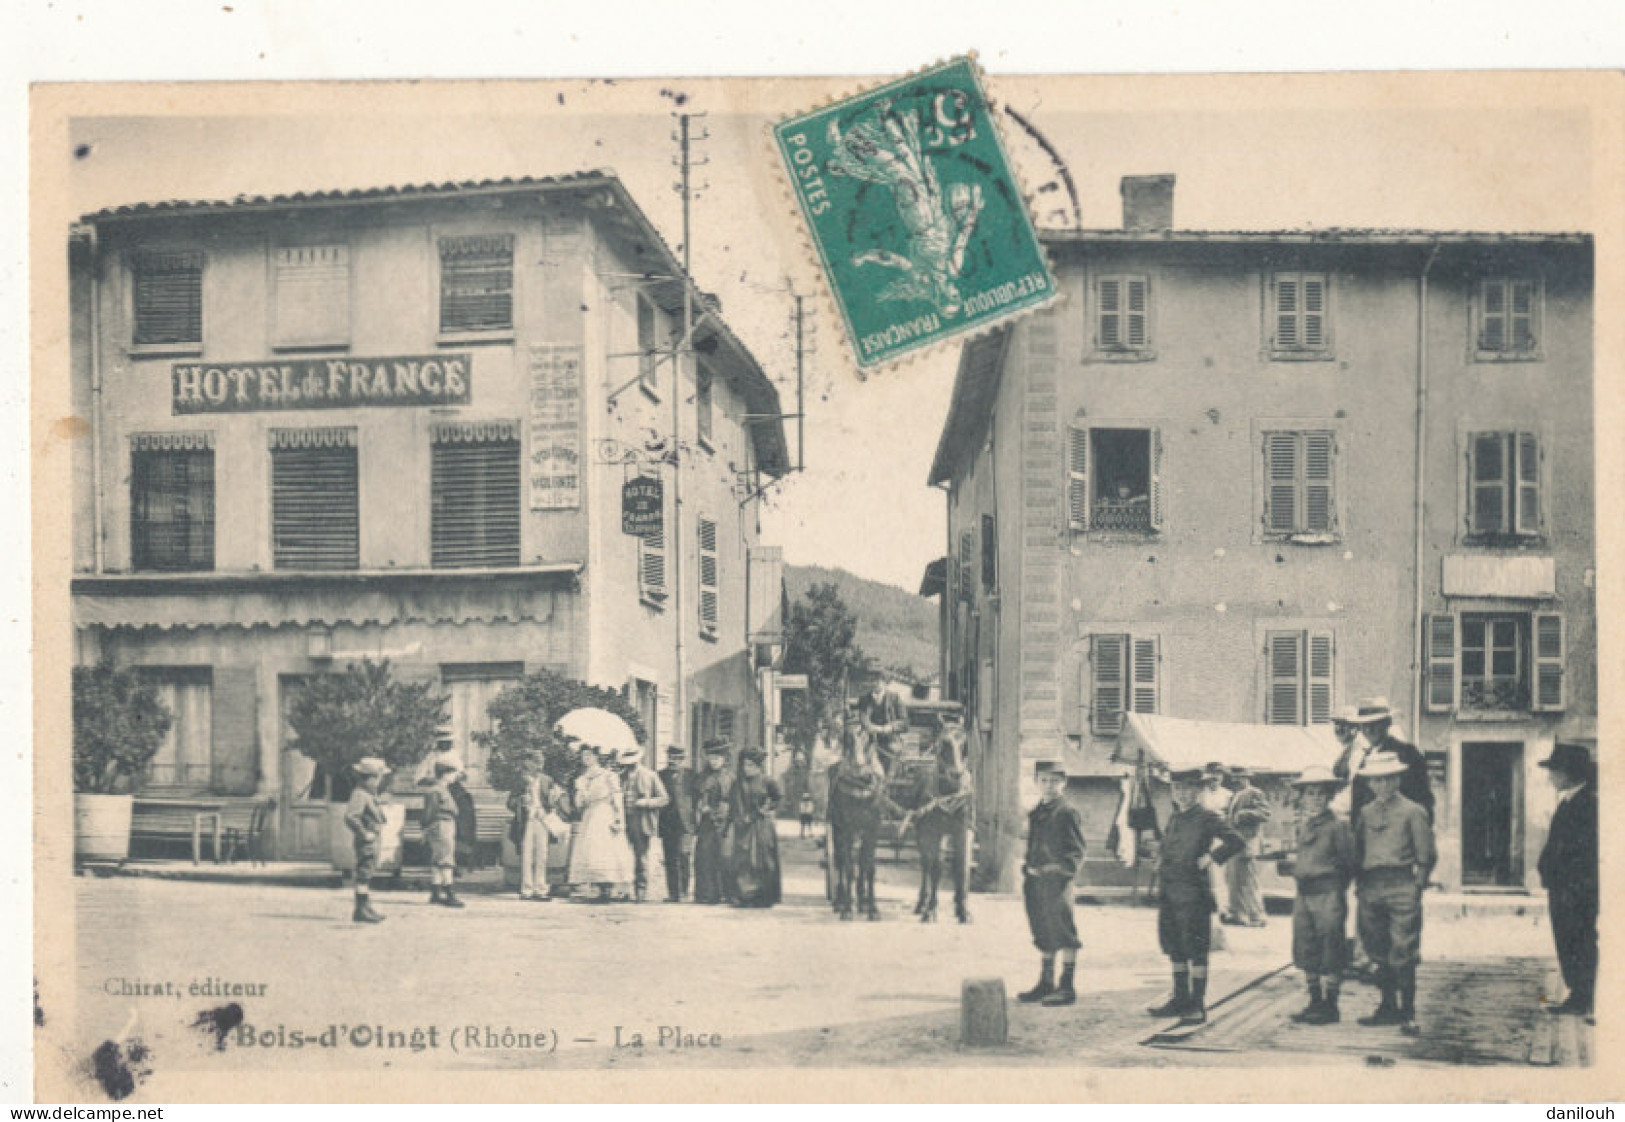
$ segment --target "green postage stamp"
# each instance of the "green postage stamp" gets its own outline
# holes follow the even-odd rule
[[[861,370],[870,370],[958,335],[986,331],[1003,320],[1051,301],[1058,293],[973,61],[961,58],[777,124],[773,135]]]

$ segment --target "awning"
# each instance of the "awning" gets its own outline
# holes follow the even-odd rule
[[[1128,714],[1118,743],[1117,758],[1128,763],[1146,763],[1176,770],[1200,767],[1211,761],[1263,773],[1295,774],[1312,765],[1332,767],[1342,750],[1329,725],[1292,726],[1224,723],[1137,714]]]
[[[947,588],[947,566],[948,558],[942,557],[929,562],[925,568],[918,594],[924,598],[931,598],[945,594]]]

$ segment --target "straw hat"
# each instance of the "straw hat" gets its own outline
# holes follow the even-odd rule
[[[1319,765],[1313,765],[1306,768],[1291,784],[1295,787],[1326,786],[1339,786],[1340,782],[1330,769]]]
[[[352,768],[357,774],[364,776],[382,776],[391,770],[383,759],[376,757],[365,757],[353,763]]]
[[[1404,774],[1408,769],[1407,765],[1392,752],[1376,752],[1369,755],[1358,773],[1363,778],[1373,778]]]

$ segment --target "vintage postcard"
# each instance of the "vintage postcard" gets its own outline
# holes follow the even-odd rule
[[[32,101],[37,1097],[49,1101],[505,1100],[1586,1101],[1619,1097],[1618,869],[1598,845],[1615,799],[1604,617],[1616,594],[1621,411],[1605,375],[1621,356],[1621,77],[1604,73],[1118,78],[981,74],[964,58],[851,79],[38,86]]]

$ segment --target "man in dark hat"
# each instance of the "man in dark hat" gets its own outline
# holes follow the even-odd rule
[[[890,777],[895,768],[900,735],[907,730],[907,718],[900,697],[887,688],[883,677],[877,675],[871,680],[868,691],[858,700],[856,712],[865,732],[869,734],[886,775]]]
[[[1598,960],[1597,921],[1599,898],[1598,841],[1598,802],[1591,755],[1582,743],[1558,741],[1547,759],[1540,762],[1558,793],[1558,801],[1538,863],[1539,875],[1547,891],[1551,926],[1561,971],[1568,993],[1563,1003],[1546,1005],[1547,1013],[1591,1016],[1593,1012],[1595,981]]]
[[[1359,1018],[1359,1024],[1370,1026],[1400,1026],[1403,1033],[1416,1036],[1415,1013],[1416,973],[1423,923],[1422,893],[1437,859],[1431,823],[1426,811],[1400,792],[1409,768],[1398,756],[1380,750],[1369,755],[1360,773],[1370,784],[1374,797],[1363,809],[1355,832],[1359,907],[1357,922],[1361,942],[1376,969],[1381,1003],[1371,1015]]]
[[[1031,990],[1018,994],[1018,1001],[1056,1007],[1075,1003],[1074,977],[1077,952],[1080,946],[1075,926],[1072,884],[1083,858],[1085,848],[1080,816],[1063,795],[1067,777],[1064,765],[1056,761],[1038,761],[1034,774],[1040,790],[1040,801],[1029,814],[1028,844],[1023,868],[1025,909],[1034,942],[1042,955],[1041,978]],[[1061,957],[1062,967],[1059,984],[1055,984],[1055,957]]]
[[[1243,848],[1245,843],[1221,816],[1201,804],[1204,776],[1201,769],[1188,769],[1171,775],[1175,812],[1170,816],[1162,843],[1158,871],[1161,886],[1158,923],[1159,946],[1170,961],[1173,979],[1173,994],[1166,1002],[1147,1011],[1154,1017],[1178,1016],[1185,1025],[1206,1022],[1205,997],[1212,932],[1212,915],[1217,906],[1209,869],[1223,864]]]
[[[686,764],[686,750],[682,745],[668,746],[666,766],[658,773],[670,801],[660,810],[659,827],[666,878],[668,902],[679,902],[688,892],[695,845],[695,778],[693,772]]]
[[[1434,816],[1435,800],[1425,758],[1417,747],[1392,735],[1393,711],[1387,699],[1379,696],[1360,699],[1357,716],[1362,734],[1370,746],[1370,754],[1384,753],[1396,757],[1405,767],[1399,787],[1400,795],[1424,809],[1431,824]],[[1357,772],[1354,795],[1357,803],[1352,819],[1369,799],[1369,789],[1358,782]]]

